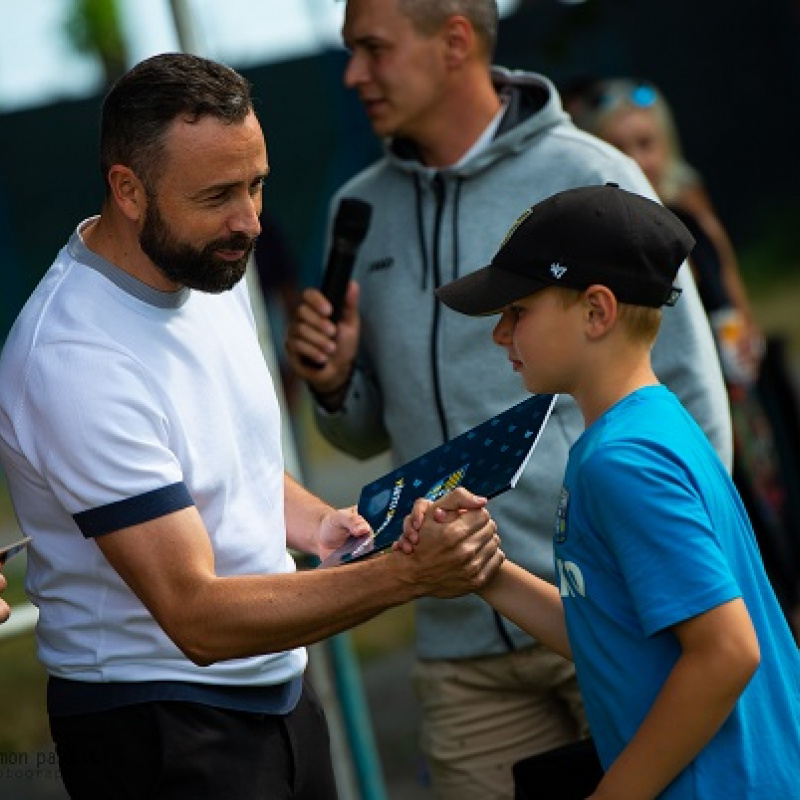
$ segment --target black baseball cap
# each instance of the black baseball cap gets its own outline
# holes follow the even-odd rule
[[[670,211],[658,203],[610,184],[571,189],[555,194],[531,207],[514,223],[490,265],[436,289],[437,298],[456,311],[473,316],[499,313],[505,306],[550,286],[561,286],[581,290],[595,284],[607,286],[622,303],[653,307],[675,304],[681,291],[672,285],[677,272],[696,242],[683,223]]]

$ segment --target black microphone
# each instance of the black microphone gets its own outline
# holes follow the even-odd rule
[[[330,320],[335,323],[340,319],[347,288],[351,277],[357,251],[365,237],[370,223],[372,208],[369,203],[357,199],[345,198],[341,201],[334,220],[331,246],[320,290],[329,301],[333,308]]]

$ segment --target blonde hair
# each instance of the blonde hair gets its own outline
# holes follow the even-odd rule
[[[618,303],[618,319],[632,342],[648,346],[652,346],[656,339],[659,331],[662,317],[662,310],[658,308],[639,306],[623,303]]]
[[[699,173],[687,163],[683,155],[679,137],[673,114],[663,95],[653,83],[622,78],[599,80],[591,83],[574,102],[573,117],[576,125],[598,137],[604,125],[611,116],[622,109],[636,109],[650,111],[664,138],[667,154],[667,163],[661,185],[655,188],[663,202],[667,204],[674,202],[688,185],[697,185],[703,183]]]
[[[625,303],[618,301],[618,320],[630,341],[647,346],[652,346],[659,332],[662,316],[662,312],[660,308],[642,306]],[[568,308],[579,302],[584,294],[585,290],[563,287],[551,287],[557,290],[564,308]]]

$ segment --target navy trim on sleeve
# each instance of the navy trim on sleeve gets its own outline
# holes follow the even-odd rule
[[[74,514],[73,518],[84,536],[88,538],[94,538],[130,526],[143,523],[194,505],[193,500],[185,484],[181,481],[140,495]]]

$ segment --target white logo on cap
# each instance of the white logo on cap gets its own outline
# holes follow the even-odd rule
[[[557,262],[551,264],[550,270],[552,275],[559,281],[567,271],[567,267],[563,266]]]

